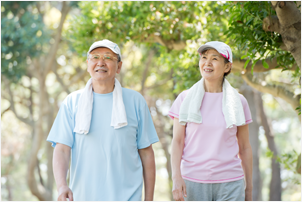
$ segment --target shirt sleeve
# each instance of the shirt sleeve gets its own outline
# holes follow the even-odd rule
[[[74,128],[74,119],[73,114],[70,109],[70,107],[68,104],[68,96],[63,102],[60,107],[59,111],[54,122],[49,134],[47,138],[47,141],[52,143],[52,146],[55,147],[57,142],[68,146],[72,148],[74,140],[73,130]]]
[[[242,104],[245,116],[246,124],[252,123],[253,122],[250,110],[248,103],[246,99],[243,95],[240,94],[240,97]]]
[[[142,149],[147,147],[154,143],[158,142],[159,141],[152,119],[148,106],[145,100],[142,97],[141,103],[140,101],[139,114],[138,128],[137,137],[137,147],[138,149]]]
[[[180,107],[186,95],[188,90],[187,90],[185,91],[184,91],[178,95],[178,96],[172,105],[172,106],[169,111],[168,115],[173,119],[175,118],[179,118],[179,113]]]

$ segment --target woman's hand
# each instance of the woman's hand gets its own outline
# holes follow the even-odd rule
[[[248,189],[246,189],[245,192],[245,201],[252,201],[252,190]]]
[[[186,185],[182,177],[178,177],[173,180],[173,187],[172,191],[173,197],[175,201],[184,201],[184,197],[187,197],[186,189]]]

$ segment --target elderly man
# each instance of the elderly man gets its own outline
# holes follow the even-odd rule
[[[122,88],[115,76],[120,73],[122,65],[120,49],[118,45],[108,40],[102,40],[92,44],[87,54],[88,73],[92,76],[84,89],[71,93],[63,102],[47,139],[54,148],[53,165],[54,175],[58,192],[58,200],[66,200],[97,201],[103,200],[107,201],[130,200],[138,201],[142,199],[143,180],[145,187],[145,200],[153,200],[155,177],[155,162],[152,146],[158,139],[146,101],[138,92],[128,89]],[[70,157],[71,156],[69,187],[66,181]]]

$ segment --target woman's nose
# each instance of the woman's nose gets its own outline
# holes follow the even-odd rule
[[[205,63],[206,65],[210,65],[211,64],[211,60],[210,59],[206,59]]]

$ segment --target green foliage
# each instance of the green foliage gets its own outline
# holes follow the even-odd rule
[[[301,169],[301,154],[299,154],[294,150],[293,150],[290,152],[284,153],[280,155],[277,156],[276,161],[283,165],[285,169],[289,170],[295,173],[297,173],[298,169]],[[270,158],[273,158],[273,153],[272,151],[268,149],[266,153],[266,156]]]
[[[163,40],[183,41],[189,39],[198,39],[200,36],[200,31],[196,27],[203,15],[205,9],[202,9],[202,2],[154,2],[150,1],[146,2],[134,1],[126,2],[82,2],[78,5],[81,9],[82,15],[76,16],[70,21],[71,25],[68,31],[72,41],[77,51],[81,53],[86,52],[87,48],[82,42],[81,40],[89,41],[89,44],[101,38],[107,38],[118,43],[124,43],[130,40],[138,42],[148,43],[154,35],[161,36]]]
[[[1,13],[1,62],[1,73],[7,77],[15,81],[19,80],[25,72],[27,67],[30,63],[30,60],[34,57],[38,57],[42,52],[43,44],[49,41],[49,32],[46,32],[45,26],[42,17],[37,13],[39,12],[34,12],[35,2],[2,2]]]
[[[69,19],[70,26],[65,34],[70,40],[74,48],[81,57],[86,57],[86,53],[90,45],[95,41],[107,38],[117,43],[121,46],[125,45],[127,41],[132,41],[137,44],[142,44],[157,51],[156,57],[159,57],[157,66],[169,69],[174,69],[174,73],[175,93],[179,92],[190,87],[201,78],[198,68],[198,62],[199,56],[197,52],[198,46],[203,44],[207,41],[218,40],[228,43],[228,39],[223,34],[227,27],[227,20],[228,12],[223,10],[222,3],[218,2],[180,2],[170,1],[164,2],[152,1],[144,2],[136,1],[130,2],[124,1],[122,2],[80,2],[81,15],[75,16]],[[193,51],[188,48],[180,50],[172,50],[168,48],[169,43],[181,41],[187,43],[188,47],[191,43],[196,44]],[[163,46],[154,41],[156,37],[160,37],[166,44]]]
[[[268,68],[267,63],[263,60],[270,58],[270,59],[275,58],[277,59],[278,66],[284,67],[284,71],[290,68],[296,63],[294,59],[290,52],[281,50],[280,46],[282,42],[282,38],[280,34],[275,32],[265,32],[263,29],[263,19],[266,17],[276,15],[276,13],[271,6],[271,2],[267,1],[249,1],[245,2],[229,2],[224,5],[224,9],[230,9],[229,28],[226,32],[226,35],[231,38],[238,48],[238,52],[245,52],[245,55],[240,59],[246,58],[247,61],[244,67],[245,68],[251,60],[252,62],[252,74],[253,72],[253,68],[255,64],[258,60],[262,60],[264,68]],[[300,71],[298,67],[297,67],[296,71]]]
[[[300,100],[300,105],[294,110],[298,111],[298,115],[301,115],[301,97]]]

